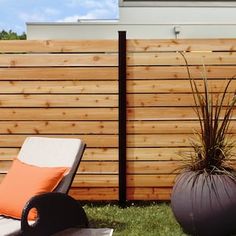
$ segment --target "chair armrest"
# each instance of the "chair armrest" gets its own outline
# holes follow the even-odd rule
[[[78,202],[74,199],[66,194],[53,192],[55,193],[48,193],[36,196],[31,198],[27,203],[24,208],[22,213],[21,224],[21,229],[22,235],[27,236],[46,236],[51,235],[58,232],[71,227],[88,227],[88,220],[85,212]],[[33,225],[29,225],[27,218],[29,213],[32,208],[36,208],[38,215],[36,221]]]

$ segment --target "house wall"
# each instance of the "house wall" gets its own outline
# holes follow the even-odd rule
[[[132,7],[120,7],[119,12],[120,16],[118,22],[101,21],[85,21],[70,23],[27,23],[27,38],[30,39],[117,39],[117,30],[126,30],[128,38],[138,38],[155,39],[160,38],[164,39],[183,38],[233,38],[236,34],[236,16],[235,12],[236,8],[233,4],[233,6],[223,7],[216,6],[212,7]],[[180,32],[176,35],[176,30]]]

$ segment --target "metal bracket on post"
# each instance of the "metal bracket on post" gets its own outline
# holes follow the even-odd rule
[[[119,31],[119,204],[122,208],[126,206],[126,31]]]

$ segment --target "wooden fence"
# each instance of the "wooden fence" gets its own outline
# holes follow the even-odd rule
[[[93,41],[85,41],[0,41],[0,168],[1,178],[5,175],[13,158],[16,156],[23,141],[28,136],[77,137],[82,139],[88,144],[84,157],[74,181],[70,194],[80,200],[118,200],[118,44],[117,40],[99,40]],[[224,79],[236,74],[236,40],[127,40],[127,167],[126,171],[127,195],[127,200],[168,200],[175,176],[175,169],[180,166],[184,151],[189,150],[189,138],[192,134],[193,129],[198,127],[197,119],[192,109],[193,102],[184,61],[178,51],[183,51],[189,63],[192,75],[200,81],[203,62],[206,66],[207,73],[214,91],[222,89]],[[234,115],[231,133],[236,133],[236,124]],[[235,92],[236,86],[235,80],[230,87],[230,92]]]
[[[88,200],[95,199],[117,199],[118,177],[118,140],[117,136],[118,130],[118,96],[117,41],[0,41],[0,138],[0,165],[1,177],[6,173],[13,157],[15,157],[26,136],[71,137],[77,137],[83,139],[87,144],[87,148],[78,172],[73,183],[71,193],[75,198]]]
[[[222,91],[222,85],[225,84],[225,78],[229,78],[236,74],[236,40],[128,40],[127,45],[127,51],[128,71],[127,75],[128,105],[128,110],[127,125],[128,129],[127,156],[128,161],[127,176],[128,199],[140,200],[145,199],[166,200],[170,199],[170,194],[174,181],[176,175],[175,171],[181,164],[186,152],[190,149],[189,140],[192,136],[193,130],[198,128],[197,118],[192,108],[193,104],[193,100],[185,63],[179,51],[183,52],[189,64],[192,77],[196,78],[200,86],[201,82],[203,69],[202,65],[205,64],[208,78],[213,92]],[[235,92],[236,88],[236,81],[233,82],[230,88],[230,92]],[[236,133],[236,122],[233,121],[231,133]]]

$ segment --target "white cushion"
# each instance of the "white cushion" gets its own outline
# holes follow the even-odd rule
[[[0,235],[13,235],[18,232],[19,232],[21,228],[21,224],[20,220],[16,220],[9,218],[5,218],[0,216]]]
[[[47,138],[45,137],[30,137],[25,140],[19,153],[18,158],[23,162],[41,167],[72,167],[77,154],[84,145],[80,139]]]
[[[2,216],[0,216],[0,235],[3,236],[11,236],[18,235],[20,233],[21,227],[21,221],[16,219],[8,218],[6,218]],[[34,224],[35,221],[29,221],[30,226],[31,225]]]

